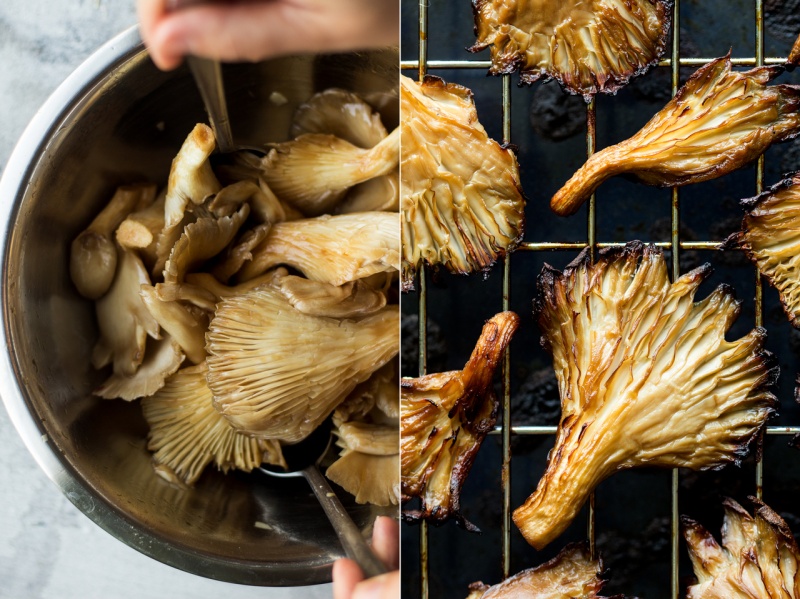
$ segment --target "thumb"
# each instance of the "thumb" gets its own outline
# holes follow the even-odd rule
[[[399,599],[400,595],[400,575],[399,571],[394,571],[383,575],[368,579],[357,584],[352,595],[352,599]]]

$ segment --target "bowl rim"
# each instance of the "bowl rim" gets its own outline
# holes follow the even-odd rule
[[[323,555],[315,562],[298,564],[246,561],[245,557],[239,561],[207,554],[169,541],[151,531],[92,491],[91,487],[48,439],[47,432],[30,408],[12,351],[2,351],[0,357],[0,396],[12,423],[32,456],[50,480],[54,482],[69,501],[96,524],[117,539],[153,559],[189,573],[225,582],[264,586],[299,586],[331,582],[332,562]],[[0,179],[0,260],[2,264],[2,341],[7,349],[14,346],[11,322],[14,317],[9,311],[9,251],[12,240],[12,225],[16,219],[38,159],[61,123],[79,101],[112,70],[146,51],[137,26],[133,25],[98,48],[60,84],[36,113],[24,130],[12,152]]]

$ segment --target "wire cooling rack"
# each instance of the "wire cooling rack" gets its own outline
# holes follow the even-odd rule
[[[556,426],[515,426],[511,405],[510,377],[512,356],[509,349],[504,357],[501,386],[502,390],[502,424],[490,433],[501,437],[502,523],[500,561],[503,579],[511,574],[511,557],[512,513],[511,486],[512,436],[539,435],[555,435]],[[625,241],[606,242],[598,241],[596,233],[597,207],[593,194],[588,204],[585,241],[560,242],[524,240],[514,253],[494,268],[502,268],[502,297],[498,303],[502,310],[509,310],[511,282],[511,262],[524,259],[520,254],[561,250],[578,252],[589,246],[592,255],[596,248],[624,245]],[[487,70],[491,63],[487,60],[438,60],[429,58],[429,5],[426,0],[420,0],[419,11],[418,59],[401,61],[401,67],[410,77],[412,69],[420,80],[428,73],[446,70]],[[671,188],[671,239],[655,244],[671,252],[671,268],[674,279],[680,275],[681,252],[694,250],[720,250],[720,241],[681,240],[681,194],[679,188]],[[658,66],[671,71],[671,90],[673,97],[680,86],[681,67],[698,67],[716,58],[681,57],[681,0],[674,0],[671,47],[671,55],[661,60]],[[670,598],[677,599],[680,592],[679,569],[680,540],[679,529],[679,504],[680,472],[676,469],[671,472],[670,523]],[[753,56],[731,59],[735,66],[781,65],[787,60],[780,57],[765,57],[764,20],[764,0],[755,0],[753,12],[755,35]],[[417,280],[419,326],[418,333],[419,348],[418,363],[420,375],[427,372],[428,273],[421,267]],[[419,598],[426,599],[430,596],[429,537],[437,532],[422,522],[419,533]],[[502,138],[504,143],[513,143],[512,128],[511,75],[502,75]],[[593,99],[586,107],[586,155],[591,156],[596,151],[597,133],[597,103]],[[760,275],[755,270],[754,326],[764,326],[763,284]],[[593,555],[596,551],[597,532],[595,502],[592,494],[589,507],[586,535]],[[751,493],[761,498],[763,494],[764,460],[760,455],[755,461],[755,477]],[[755,170],[755,187],[751,196],[764,191],[765,159],[763,155],[758,161]],[[800,433],[800,426],[769,426],[764,430],[767,435],[787,436]],[[740,15],[728,15],[736,19]]]

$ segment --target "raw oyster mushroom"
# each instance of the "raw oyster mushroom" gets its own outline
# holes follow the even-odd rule
[[[632,78],[645,72],[657,62],[665,50],[671,21],[672,1],[658,0],[473,0],[477,41],[470,51],[475,52],[490,48],[492,65],[489,73],[497,75],[520,71],[521,82],[530,84],[542,78],[555,79],[569,92],[582,95],[588,100],[596,93],[614,93]]]
[[[491,140],[479,122],[471,91],[464,87],[428,75],[421,84],[401,75],[402,144],[401,179],[402,241],[403,247],[402,282],[404,291],[413,289],[415,273],[424,261],[432,266],[443,265],[451,272],[463,274],[486,270],[516,246],[523,234],[525,200],[520,187],[517,161],[512,151]]]
[[[401,481],[402,499],[404,503],[415,497],[421,497],[421,510],[404,512],[406,520],[424,519],[435,524],[440,524],[452,517],[467,530],[478,531],[477,527],[467,521],[460,512],[460,490],[483,440],[496,423],[498,404],[492,386],[492,380],[501,357],[519,324],[519,316],[512,312],[502,312],[486,322],[470,358],[463,370],[426,375],[418,378],[401,380]]]
[[[465,599],[519,599],[523,598],[542,599],[604,599],[598,595],[605,581],[600,577],[603,571],[602,560],[592,560],[588,547],[584,544],[570,544],[560,551],[555,558],[537,567],[525,570],[492,587],[479,582],[470,585],[470,595]]]
[[[800,599],[800,550],[786,522],[763,502],[751,496],[756,509],[754,518],[740,505],[732,499],[724,499],[723,504],[725,514],[722,530],[722,547],[704,527],[687,517],[682,517],[683,534],[687,543],[697,583],[687,589],[687,599]]]
[[[562,406],[562,416],[546,470],[535,492],[512,515],[527,542],[540,550],[565,531],[597,484],[615,472],[639,466],[684,467],[698,470],[718,468],[741,459],[749,443],[774,411],[775,397],[767,390],[778,375],[774,357],[763,349],[766,332],[759,327],[736,341],[726,341],[725,334],[739,313],[740,305],[724,285],[696,304],[693,295],[712,270],[708,264],[690,272],[670,284],[663,255],[657,247],[633,241],[622,248],[600,251],[597,262],[591,265],[587,249],[562,274],[546,264],[538,280],[539,293],[535,306],[544,347],[552,352]]]
[[[758,67],[745,72],[733,71],[730,55],[710,62],[696,71],[671,101],[631,138],[595,153],[551,199],[551,208],[559,215],[566,216],[574,213],[602,182],[615,175],[627,174],[648,185],[675,186],[711,180],[736,170],[760,156],[771,144],[793,138],[800,133],[800,86],[767,84],[784,70],[780,67]]]
[[[798,274],[800,267],[800,172],[793,174],[756,198],[743,201],[748,210],[743,220],[741,231],[731,236],[725,243],[726,247],[737,247],[742,249],[759,270],[779,292],[781,302],[787,315],[794,326],[800,329],[800,281]]]
[[[208,356],[208,382],[213,393],[215,406],[237,429],[265,438],[294,442],[304,439],[346,398],[349,392],[394,356],[399,349],[399,311],[397,305],[387,306],[359,319],[345,319],[305,314],[296,309],[280,286],[278,281],[221,300],[206,335]]]

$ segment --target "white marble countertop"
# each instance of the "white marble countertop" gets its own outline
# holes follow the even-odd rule
[[[218,582],[182,572],[144,556],[106,533],[75,508],[37,466],[12,425],[4,409],[0,409],[0,581],[0,598],[20,599],[115,599],[160,597],[199,599],[206,597],[292,599],[321,599],[331,597],[330,585],[289,589],[256,588]],[[35,112],[67,75],[97,48],[114,35],[136,22],[134,0],[1,0],[0,5],[0,171],[6,163],[18,138]]]

